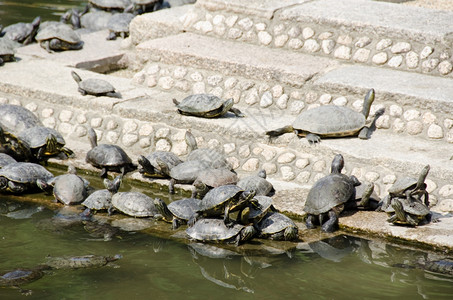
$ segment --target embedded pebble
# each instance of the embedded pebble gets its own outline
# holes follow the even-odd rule
[[[119,138],[119,134],[117,132],[113,131],[108,131],[106,134],[106,139],[108,143],[115,144]]]
[[[238,20],[238,16],[234,15],[230,16],[225,19],[226,26],[227,25],[230,27],[234,26],[234,25],[237,21]]]
[[[375,54],[372,58],[372,62],[376,64],[381,65],[386,63],[388,59],[388,56],[386,52],[382,52]]]
[[[274,41],[274,45],[277,47],[283,47],[285,45],[289,38],[289,36],[285,34],[281,35],[279,35],[275,37]]]
[[[137,134],[126,133],[128,134],[124,134],[122,138],[122,142],[124,146],[129,147],[133,145],[138,142],[139,139]]]
[[[305,105],[306,104],[302,101],[293,101],[290,105],[290,110],[292,114],[298,114],[304,109]]]
[[[326,54],[330,54],[333,50],[335,47],[335,42],[332,40],[323,40],[321,44],[321,47],[324,53]]]
[[[453,199],[442,199],[442,201],[436,205],[436,209],[442,212],[453,212]]]
[[[87,122],[87,119],[85,115],[83,114],[78,114],[76,118],[76,119],[79,124],[83,124]]]
[[[59,118],[61,122],[69,122],[71,119],[73,115],[73,112],[69,110],[62,110],[59,115]]]
[[[147,148],[151,146],[151,139],[148,137],[144,137],[139,140],[139,146],[142,148]]]
[[[32,102],[33,103],[27,103],[29,104],[25,105],[25,109],[26,108],[31,111],[34,112],[37,110],[38,106],[37,104]]]
[[[392,44],[392,40],[388,39],[383,39],[379,41],[376,45],[376,49],[377,51],[381,51],[391,46]]]
[[[427,124],[431,124],[435,122],[437,118],[436,117],[435,115],[430,112],[426,112],[425,114],[424,112],[422,119],[423,119],[423,123]]]
[[[221,81],[222,83],[223,77],[220,75],[211,75],[213,76],[208,76],[207,79],[207,83],[212,86],[217,86]]]
[[[344,106],[346,105],[348,101],[347,101],[346,97],[339,97],[334,100],[333,99],[333,104],[339,106]]]
[[[298,100],[302,99],[302,93],[300,91],[294,90],[296,91],[292,91],[290,95],[290,97],[291,99]]]
[[[398,55],[391,57],[392,58],[388,61],[388,65],[391,67],[395,68],[400,67],[403,61],[403,59],[402,55]]]
[[[326,162],[323,160],[319,160],[313,163],[313,168],[312,166],[313,171],[319,172],[323,172],[326,168]]]
[[[231,89],[235,87],[238,82],[238,80],[237,79],[233,77],[230,77],[225,80],[224,85],[225,89]]]
[[[315,34],[314,30],[312,28],[308,27],[307,27],[303,29],[302,34],[303,38],[307,40],[308,39],[312,38]]]
[[[453,66],[451,62],[445,60],[439,63],[438,68],[439,71],[442,75],[446,75],[452,72],[453,68]]]
[[[277,168],[276,164],[272,163],[264,163],[262,167],[262,169],[264,169],[268,175],[276,173],[278,169]]]
[[[271,88],[272,96],[272,97],[277,98],[281,96],[282,96],[283,92],[283,87],[280,85],[275,85],[275,86]]]
[[[442,51],[439,57],[441,60],[446,60],[450,58],[450,53],[447,51]]]
[[[434,58],[432,59],[427,60],[422,63],[422,70],[425,72],[430,72],[434,70],[439,64],[440,59]]]
[[[240,164],[240,162],[238,158],[234,157],[228,157],[227,160],[229,162],[233,169],[235,169],[239,168]]]
[[[365,175],[365,179],[370,182],[376,182],[379,178],[380,177],[379,173],[375,172],[367,172]]]
[[[420,118],[421,114],[419,111],[413,109],[409,109],[411,110],[408,110],[403,114],[404,118],[408,121],[414,120]]]
[[[337,43],[339,44],[346,45],[350,45],[352,42],[352,37],[348,35],[340,35],[337,39]]]
[[[297,156],[293,153],[289,152],[285,153],[284,153],[278,157],[277,162],[282,164],[283,163],[288,163],[293,162],[296,157]]]
[[[425,180],[425,184],[427,185],[426,190],[428,193],[432,193],[437,188],[437,184],[432,180],[428,178],[426,179]]]
[[[83,126],[78,125],[77,127],[76,125],[75,132],[77,137],[82,137],[87,135],[87,129]]]
[[[215,25],[219,25],[225,22],[225,16],[221,15],[216,15],[212,20],[213,24]]]
[[[395,54],[406,53],[410,51],[411,50],[411,46],[409,43],[405,42],[399,42],[397,43],[391,47],[391,52]]]
[[[389,109],[389,112],[390,116],[396,117],[400,117],[403,113],[403,111],[402,107],[401,107],[397,105],[391,105]]]
[[[425,46],[422,51],[421,50],[420,57],[421,59],[425,59],[430,56],[433,53],[434,49],[433,48],[429,46]]]
[[[309,179],[310,179],[311,173],[307,171],[303,171],[301,172],[297,175],[296,180],[301,183],[308,183]]]
[[[260,31],[258,34],[258,38],[261,44],[265,45],[269,45],[272,41],[272,37],[268,32],[264,31]]]
[[[263,149],[259,147],[254,147],[256,148],[253,148],[252,152],[254,155],[258,155],[262,153]]]
[[[419,57],[417,53],[413,51],[411,51],[407,53],[406,58],[406,63],[407,67],[413,69],[418,67],[419,63]]]
[[[223,93],[223,89],[220,87],[215,87],[209,91],[209,93],[220,98],[221,98]]]
[[[186,68],[179,66],[177,66],[173,72],[173,77],[176,79],[182,79],[186,76],[188,72]]]
[[[152,134],[154,129],[152,125],[150,124],[146,124],[146,123],[142,125],[139,130],[139,135],[142,136],[148,136]]]
[[[436,124],[431,124],[428,129],[427,133],[429,138],[436,139],[440,139],[444,137],[444,133],[443,132],[442,127]]]
[[[333,34],[332,32],[324,32],[322,33],[317,37],[321,40],[325,40],[330,38],[334,35]]]
[[[220,143],[219,140],[215,139],[210,139],[208,142],[208,148],[215,149],[216,149],[220,147]]]
[[[240,101],[241,95],[241,91],[237,89],[233,89],[225,92],[224,97],[226,99],[233,98],[234,102],[234,103],[238,103]]]
[[[266,30],[267,26],[265,23],[257,23],[255,26],[256,30],[258,31],[262,31]]]
[[[390,174],[385,176],[384,176],[382,180],[383,183],[386,184],[392,184],[396,182],[396,176],[392,174]]]
[[[270,149],[264,149],[261,154],[267,162],[268,161],[269,161],[274,158],[276,154],[274,150]]]
[[[341,59],[348,60],[350,59],[352,55],[351,48],[343,45],[336,49],[334,53],[334,57]]]
[[[185,80],[179,80],[175,81],[174,86],[175,88],[185,92],[188,92],[190,90],[191,86],[189,82],[190,81],[183,79]]]
[[[125,133],[129,133],[134,131],[137,130],[138,126],[138,125],[135,121],[129,120],[125,122],[123,126],[123,132]],[[107,128],[108,127],[111,127],[107,129],[115,129],[117,125],[116,126],[116,121],[113,120],[109,121]],[[109,125],[110,123],[110,126]]]
[[[405,123],[400,118],[396,118],[393,123],[392,127],[395,132],[400,133],[404,131],[405,129]]]
[[[161,128],[159,128],[156,132],[156,138],[167,138],[170,134],[170,129],[165,127]]]
[[[301,159],[297,159],[295,165],[296,163],[296,167],[300,169],[303,169],[310,164],[309,159],[305,158],[299,158]]]
[[[377,128],[388,129],[390,128],[390,116],[388,115],[381,115],[376,121],[376,126]]]
[[[317,100],[318,96],[316,92],[310,91],[306,93],[305,98],[305,102],[308,103],[315,103]]]
[[[177,142],[173,142],[172,148],[172,152],[179,156],[186,155],[188,152],[188,146],[186,142],[184,141],[181,141]]]
[[[233,39],[239,39],[242,35],[244,33],[240,30],[236,28],[230,28],[228,32],[228,38]]]
[[[371,51],[371,50],[363,48],[359,48],[354,54],[352,59],[357,62],[361,62],[363,63],[368,61]]]
[[[106,129],[109,130],[113,130],[117,128],[118,126],[118,125],[117,121],[112,119],[113,120],[109,120],[107,123]],[[125,130],[128,130],[124,128],[123,128],[124,132],[129,132]],[[129,131],[133,131],[136,129],[133,129]]]
[[[170,151],[172,146],[171,146],[170,142],[163,138],[160,139],[159,138],[155,144],[156,150],[157,151]]]
[[[447,197],[453,195],[453,185],[449,184],[443,186],[439,189],[438,194],[443,197]]]
[[[412,135],[416,135],[421,133],[423,130],[423,124],[419,121],[409,121],[406,126],[407,130],[408,133]]]
[[[275,35],[279,35],[283,33],[285,30],[285,25],[281,23],[274,25],[273,31]]]
[[[239,155],[244,158],[245,158],[249,156],[251,151],[250,152],[250,147],[248,145],[244,145],[242,146],[238,149],[238,151]]]
[[[157,84],[157,78],[154,76],[148,76],[148,78],[146,80],[146,86],[151,87],[155,87]]]
[[[320,96],[319,101],[322,105],[326,105],[330,103],[332,100],[332,95],[328,94],[324,94]]]
[[[194,83],[194,84],[192,88],[193,93],[195,94],[199,94],[206,93],[206,87],[204,82],[198,82]]]
[[[295,38],[291,38],[293,39],[290,39],[288,43],[288,47],[289,47],[296,50],[301,48],[303,45],[304,44],[302,40]]]
[[[72,131],[72,126],[71,124],[66,122],[63,122],[58,125],[58,131],[63,135],[69,135]]]
[[[444,126],[448,129],[449,129],[453,127],[453,119],[446,118],[444,121]]]
[[[199,31],[202,31],[203,33],[207,33],[213,30],[213,25],[208,21],[200,21],[194,24],[194,28]]]
[[[293,180],[296,176],[296,174],[295,174],[290,166],[282,166],[280,169],[281,175],[283,180],[288,181],[289,181]]]
[[[361,48],[365,47],[371,43],[372,42],[371,38],[367,37],[369,36],[366,36],[359,38],[357,42],[355,44],[356,47]]]
[[[314,39],[307,39],[304,44],[303,47],[304,50],[311,53],[314,53],[320,50],[321,48],[320,44]]]
[[[288,34],[289,36],[293,38],[298,37],[301,33],[301,31],[299,27],[297,26],[293,26],[289,29]]]
[[[53,115],[54,111],[53,109],[49,108],[45,108],[41,111],[41,115],[43,118],[47,118]]]
[[[99,117],[94,117],[96,118],[92,118],[90,122],[91,127],[96,128],[100,127],[102,125],[103,119]]]
[[[258,170],[260,161],[256,158],[250,158],[242,165],[242,170],[252,172]]]
[[[247,31],[251,29],[253,25],[253,22],[250,18],[246,17],[246,18],[239,20],[237,24],[244,30]]]
[[[268,91],[262,95],[260,102],[260,106],[264,108],[271,106],[273,103],[273,99],[272,94]]]

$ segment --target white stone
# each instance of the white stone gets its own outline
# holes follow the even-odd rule
[[[252,81],[246,80],[248,81],[242,81],[240,84],[240,86],[243,91],[248,90],[255,86],[255,83]]]
[[[230,28],[228,32],[228,38],[233,39],[239,39],[243,34],[244,33],[240,30],[236,28]]]
[[[138,124],[134,121],[130,120],[128,121],[126,121],[123,126],[123,132],[126,133],[134,132],[138,128]]]
[[[312,91],[308,91],[305,95],[305,102],[308,103],[315,103],[317,101],[318,97],[317,93]]]
[[[138,84],[143,84],[146,78],[146,76],[144,72],[142,71],[135,73],[132,79],[133,83]]]
[[[258,38],[260,43],[264,45],[269,45],[272,41],[272,37],[268,32],[264,31],[260,31],[258,34]]]
[[[3,104],[7,104],[8,103],[8,99],[4,97],[0,97],[0,103]]]
[[[288,152],[284,153],[278,157],[277,162],[282,164],[285,163],[289,163],[293,161],[296,157],[297,156],[293,153],[291,152]]]
[[[420,118],[421,114],[418,110],[410,109],[403,113],[404,118],[408,121],[414,120]]]
[[[179,130],[171,136],[170,140],[173,141],[182,141],[186,142],[185,141],[186,130]]]
[[[403,61],[403,59],[402,55],[396,55],[392,57],[391,57],[389,61],[388,60],[388,65],[391,67],[395,68],[400,67]]]
[[[240,162],[238,158],[234,157],[228,157],[227,160],[232,167],[234,169],[235,169],[239,168],[240,164]]]
[[[306,104],[302,101],[293,101],[290,105],[290,110],[292,114],[298,114],[304,109],[305,105]]]
[[[302,171],[304,172],[301,172],[297,175],[296,180],[297,182],[302,183],[308,183],[309,179],[310,179],[311,173],[307,171]]]
[[[116,120],[112,119],[108,121],[106,127],[107,130],[113,130],[117,128],[118,126],[118,124]],[[133,129],[132,131],[134,131]]]
[[[274,150],[270,149],[264,149],[261,154],[267,162],[268,161],[269,161],[275,157],[276,153]]]
[[[173,77],[176,79],[182,79],[186,76],[188,72],[186,68],[179,66],[177,66],[173,72]]]
[[[41,111],[41,115],[43,118],[47,118],[53,115],[54,111],[52,108],[45,108]]]
[[[364,62],[368,61],[370,54],[371,51],[368,49],[364,48],[360,48],[354,53],[353,57],[353,61],[360,62],[364,63]]]
[[[448,143],[453,143],[453,129],[450,129],[447,134],[446,139]]]
[[[363,107],[363,100],[357,100],[353,102],[352,106],[355,111],[360,112],[362,111]]]
[[[290,181],[294,179],[295,179],[296,175],[293,171],[292,167],[288,166],[283,166],[280,168],[282,179],[286,181]]]
[[[206,89],[205,84],[204,82],[198,82],[194,83],[194,84],[192,88],[193,93],[195,94],[199,94],[206,93]]]
[[[297,159],[295,163],[296,167],[300,169],[304,169],[306,167],[310,164],[310,162],[308,158],[299,158],[301,159]]]
[[[182,79],[184,80],[179,80],[175,81],[174,87],[177,89],[182,91],[187,92],[190,90],[191,86],[191,85],[188,80]]]
[[[142,125],[139,130],[139,135],[142,136],[148,136],[152,134],[154,129],[152,125],[146,123]]]
[[[225,89],[231,89],[235,87],[238,81],[237,79],[233,77],[230,77],[225,80],[224,85]]]
[[[370,44],[372,42],[371,38],[367,36],[362,36],[364,37],[359,38],[357,42],[356,41],[355,46],[359,48],[363,48]]]
[[[215,87],[209,91],[209,93],[220,98],[222,97],[223,93],[223,89],[220,87]]]
[[[443,50],[440,54],[439,58],[442,60],[447,60],[451,57],[450,53],[446,50],[444,52]]]
[[[417,53],[413,51],[411,51],[407,53],[406,58],[406,64],[408,68],[413,69],[418,67],[419,63],[419,57]]]
[[[237,89],[233,89],[225,92],[224,97],[226,99],[233,98],[234,102],[235,103],[239,103],[241,96],[241,91]]]
[[[289,96],[286,94],[281,95],[277,100],[276,103],[277,107],[281,109],[285,109],[287,108],[287,104],[289,99]]]
[[[258,31],[262,31],[266,30],[267,26],[265,23],[258,23],[255,25],[255,29]]]
[[[436,209],[442,212],[452,212],[453,210],[453,199],[442,199],[442,201],[436,205]]]
[[[171,150],[171,146],[170,142],[163,138],[162,139],[158,139],[156,143],[155,142],[156,151],[169,151]]]
[[[429,59],[425,61],[423,61],[422,66],[422,70],[425,72],[430,72],[434,70],[439,64],[440,59],[434,58],[433,59]]]
[[[249,156],[251,151],[249,146],[248,145],[244,145],[240,147],[239,147],[238,151],[239,155],[243,158],[245,158]]]
[[[157,139],[162,138],[167,138],[170,134],[170,129],[166,127],[161,127],[163,128],[159,128],[156,133],[155,136]]]
[[[393,123],[392,127],[395,132],[399,133],[404,132],[405,128],[405,124],[400,118],[396,118]]]
[[[429,46],[425,46],[422,51],[421,50],[420,57],[421,59],[425,59],[430,56],[433,53],[434,49],[433,48]]]
[[[225,21],[226,24],[230,27],[234,26],[234,25],[238,19],[238,16],[237,15],[234,15],[227,17]]]
[[[394,174],[390,174],[385,176],[384,176],[382,180],[383,183],[386,184],[392,184],[396,182],[396,176]]]
[[[377,51],[381,51],[391,46],[392,44],[392,40],[388,39],[383,39],[379,41],[376,45],[376,49]]]
[[[73,115],[73,112],[69,110],[62,110],[59,115],[59,118],[61,122],[69,122],[71,119]]]
[[[139,139],[138,143],[141,148],[147,148],[151,146],[151,139],[149,137],[146,137]]]
[[[212,86],[217,86],[218,84],[222,82],[223,78],[221,75],[211,75],[213,76],[208,76],[207,79],[207,83]]]
[[[339,97],[334,100],[333,99],[333,104],[339,106],[344,106],[348,103],[348,99],[347,101],[346,97],[342,96],[343,97]]]
[[[321,47],[324,53],[326,54],[330,54],[333,50],[335,46],[335,41],[328,39],[330,40],[322,40]]]
[[[124,134],[122,138],[122,142],[124,146],[129,147],[133,145],[138,142],[138,135],[136,134],[126,133],[128,134]]]
[[[157,84],[157,80],[156,76],[148,76],[146,80],[146,86],[152,88],[150,87],[155,87]]]
[[[283,87],[280,85],[276,85],[271,88],[272,97],[276,98],[280,97],[283,93]]]
[[[202,31],[203,33],[207,33],[213,30],[213,25],[208,21],[200,21],[194,24],[194,28],[199,31]]]
[[[422,117],[423,121],[423,123],[427,124],[431,124],[435,122],[437,118],[436,117],[435,115],[430,112],[425,112]]]
[[[378,128],[385,129],[389,129],[390,127],[390,116],[388,115],[381,115],[376,121],[376,127]]]
[[[313,168],[312,166],[313,171],[319,172],[323,172],[326,168],[326,162],[323,160],[319,160],[313,163]]]
[[[403,108],[401,106],[395,105],[391,105],[389,109],[389,112],[390,116],[394,117],[398,117],[402,116],[403,112]]]
[[[25,104],[25,108],[26,108],[31,111],[33,112],[37,112],[36,111],[38,107],[38,105],[36,103],[32,102],[30,104],[29,102],[26,106]]]
[[[267,82],[264,82],[260,83],[258,87],[259,89],[259,93],[261,94],[265,92],[270,90],[270,88],[269,84],[265,83]]]
[[[258,102],[259,100],[258,92],[256,88],[252,88],[246,95],[245,97],[245,101],[248,105],[252,105]]]
[[[65,136],[70,134],[72,131],[72,125],[69,123],[65,122],[61,122],[58,126],[58,130],[61,134]]]
[[[334,35],[333,34],[332,32],[325,32],[321,33],[318,37],[318,39],[323,40],[325,40],[330,38]]]
[[[223,149],[224,147],[224,152],[227,154],[229,154],[235,151],[236,149],[236,145],[233,143],[226,143],[228,144],[224,144]]]
[[[77,137],[83,137],[87,135],[87,129],[83,126],[78,125],[75,129],[75,133]]]
[[[271,106],[273,103],[273,98],[271,92],[267,91],[262,96],[260,102],[260,106],[264,108]]]
[[[441,139],[445,136],[444,135],[442,127],[436,124],[431,124],[428,129],[427,133],[429,138],[436,139]]]
[[[282,23],[278,23],[280,24],[276,24],[273,29],[274,35],[278,35],[282,34],[285,30],[285,25]]]
[[[350,59],[352,55],[351,50],[351,48],[343,45],[336,49],[334,53],[334,57],[345,60],[349,60]]]
[[[453,68],[453,67],[452,63],[446,60],[439,63],[438,68],[439,72],[443,75],[446,75],[452,72]]]
[[[376,64],[381,65],[386,63],[388,59],[388,56],[386,52],[382,52],[375,54],[372,58],[372,62]]]
[[[242,165],[242,169],[245,171],[252,172],[258,170],[259,166],[259,160],[256,158],[250,158]]]
[[[188,146],[186,142],[184,140],[183,142],[179,141],[180,142],[174,142],[172,146],[172,152],[179,156],[186,155],[188,152]]]
[[[311,38],[315,35],[315,31],[311,28],[309,27],[307,27],[303,29],[302,33],[302,37],[306,40]]]
[[[275,37],[274,41],[274,45],[277,47],[283,47],[285,45],[289,38],[288,35],[284,34],[283,35],[279,35]]]
[[[149,75],[154,75],[158,74],[158,73],[160,70],[160,66],[156,64],[151,64],[153,65],[148,65],[148,67],[146,69],[146,74]]]
[[[240,20],[239,20],[237,24],[245,31],[246,31],[250,30],[253,26],[253,21],[249,18],[247,17]]]
[[[300,26],[292,26],[288,31],[288,35],[292,38],[298,37],[301,33],[301,31],[299,27]]]
[[[343,45],[350,45],[352,42],[352,37],[348,35],[340,35],[337,39],[337,43]]]
[[[291,92],[290,97],[291,99],[298,100],[302,99],[303,94],[299,91],[297,90],[295,90]]]
[[[447,197],[453,195],[453,185],[449,184],[442,186],[439,190],[439,195],[443,197]]]
[[[214,17],[212,21],[214,25],[219,25],[225,22],[225,18],[226,20],[225,16],[221,15],[218,15],[214,16]]]
[[[407,132],[412,135],[416,135],[421,133],[423,130],[423,124],[419,121],[409,121],[406,126]]]
[[[288,47],[296,50],[301,48],[303,45],[303,41],[301,39],[293,38],[291,39],[290,39],[288,43]]]
[[[314,53],[320,50],[321,48],[320,44],[314,39],[307,39],[304,44],[303,47],[304,50],[311,53]]]
[[[219,140],[215,139],[210,139],[208,142],[208,148],[212,149],[216,149],[220,148],[220,144]]]
[[[91,127],[96,128],[100,127],[102,125],[103,119],[99,117],[95,117],[91,119],[90,123]]]
[[[76,119],[79,124],[83,124],[87,122],[87,119],[85,115],[80,113],[80,114],[77,115]]]
[[[196,82],[200,82],[203,81],[204,77],[203,76],[200,72],[196,71],[197,72],[192,73],[190,76],[192,80]]]
[[[15,98],[9,100],[9,104],[21,106],[21,102],[17,99],[13,99]]]
[[[329,104],[332,100],[332,95],[330,94],[324,94],[320,96],[319,100],[320,104],[325,105]]]
[[[262,167],[262,169],[264,169],[266,171],[267,175],[274,174],[277,172],[277,168],[276,164],[272,163],[264,163]]]
[[[453,126],[453,120],[448,118],[447,117],[444,121],[444,125],[447,129],[451,129]]]
[[[391,52],[395,54],[406,53],[410,51],[411,49],[411,44],[410,44],[406,42],[399,42],[397,43],[391,47]]]
[[[115,131],[108,131],[106,134],[106,139],[108,143],[114,144],[118,141],[119,137],[119,134]]]
[[[214,33],[219,36],[223,36],[225,33],[227,29],[226,25],[222,24],[220,24],[214,27]]]
[[[258,147],[254,147],[252,150],[252,152],[254,155],[258,155],[262,153],[263,149],[263,148]]]
[[[365,173],[365,179],[370,182],[376,182],[379,178],[380,177],[379,173],[372,171]]]

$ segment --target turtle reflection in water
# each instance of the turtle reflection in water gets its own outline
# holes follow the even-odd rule
[[[50,269],[51,267],[47,265],[40,265],[33,268],[20,268],[4,273],[0,275],[0,287],[11,287],[18,288],[22,294],[27,296],[32,294],[32,290],[25,290],[19,287],[26,284],[37,280],[41,278],[45,275],[44,271]]]

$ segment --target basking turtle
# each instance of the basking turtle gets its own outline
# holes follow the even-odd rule
[[[418,179],[410,177],[404,177],[397,180],[388,191],[389,193],[383,200],[382,206],[382,210],[386,210],[389,206],[393,198],[399,198],[406,197],[410,201],[422,201],[421,198],[424,197],[424,204],[429,207],[429,194],[426,190],[425,180],[428,174],[430,169],[430,165],[426,165],[422,170],[420,174]]]
[[[194,194],[192,196],[195,198],[203,198],[210,189],[224,185],[236,184],[238,180],[237,174],[227,169],[215,169],[209,168],[199,172],[197,178],[194,182],[193,185],[195,188]]]
[[[374,210],[379,210],[382,203],[380,198],[374,190],[374,184],[369,182],[362,182],[360,185],[356,186],[355,197],[355,201],[349,202],[344,209]]]
[[[224,214],[223,222],[227,225],[231,225],[229,214],[232,212],[240,210],[249,204],[255,195],[255,191],[245,191],[237,186],[235,185],[223,185],[213,189],[208,192],[201,201],[199,210],[194,214],[191,217],[188,222],[189,226],[191,226],[201,217],[216,217]]]
[[[1,38],[0,41],[0,66],[7,62],[15,61],[15,50],[11,43],[7,42],[7,39],[5,38]]]
[[[242,225],[252,224],[256,225],[258,223],[266,216],[268,212],[275,212],[277,211],[273,205],[273,201],[271,197],[260,195],[255,195],[254,199],[256,203],[247,207],[243,210],[241,212],[238,216],[238,220]]]
[[[185,134],[185,141],[189,148],[189,154],[186,160],[189,161],[199,161],[203,164],[205,168],[215,168],[213,169],[222,168],[232,170],[233,168],[224,155],[215,149],[205,148],[198,148],[196,140],[194,136],[189,129]]]
[[[139,171],[142,175],[146,177],[157,178],[169,178],[170,176],[167,170],[171,170],[174,167],[183,162],[177,155],[171,152],[165,151],[156,151],[145,157],[141,154],[138,159],[138,162],[141,167]],[[157,162],[158,158],[161,162],[161,166],[163,164],[165,165],[165,169],[168,173],[164,173]]]
[[[238,181],[237,185],[245,190],[255,190],[257,195],[272,196],[275,192],[273,186],[270,182],[266,180],[267,175],[265,169],[261,170],[255,175],[248,176]]]
[[[113,206],[111,202],[113,194],[117,193],[121,184],[122,180],[122,175],[118,175],[113,181],[111,181],[104,177],[104,185],[107,189],[98,190],[89,195],[81,204],[87,208],[84,212],[85,215],[89,215],[92,210],[100,211],[101,210],[107,210],[110,216]]]
[[[33,268],[21,268],[6,272],[0,275],[0,287],[12,287],[19,288],[22,294],[27,295],[31,295],[32,291],[30,290],[24,290],[19,287],[31,282],[35,281],[41,278],[45,275],[44,271],[50,269],[50,267],[46,265],[39,265]]]
[[[119,13],[112,15],[107,24],[107,28],[109,29],[109,34],[107,38],[107,40],[116,40],[117,37],[125,38],[130,35],[129,34],[129,25],[132,20],[135,16],[135,15],[129,12],[122,12],[124,13]]]
[[[106,265],[111,262],[115,261],[122,258],[122,255],[116,254],[118,255],[110,256],[89,255],[77,256],[72,256],[52,257],[50,256],[46,257],[46,261],[45,265],[49,266],[52,269],[73,269],[88,268],[101,267]]]
[[[38,187],[36,183],[38,179],[45,181],[47,181],[55,176],[48,171],[42,166],[38,164],[25,162],[17,162],[6,165],[0,171],[0,192],[9,192],[18,194],[23,193],[27,191],[31,191],[38,190]]]
[[[19,140],[24,143],[23,147],[29,147],[28,151],[32,156],[27,160],[34,160],[38,161],[46,160],[47,158],[59,155],[60,153],[64,153],[67,157],[71,157],[74,155],[73,151],[66,147],[64,147],[66,143],[63,137],[59,132],[54,129],[48,127],[40,126],[36,126],[24,130],[17,136]]]
[[[428,207],[420,201],[416,201],[406,198],[401,198],[395,197],[391,199],[391,204],[385,211],[390,217],[387,221],[394,224],[399,224],[415,226],[422,225],[431,222],[431,213]]]
[[[39,27],[41,19],[38,15],[31,23],[24,23],[22,22],[10,25],[4,28],[1,32],[4,38],[7,38],[11,40],[16,41],[25,45],[32,43],[35,37]]]
[[[47,52],[52,53],[55,51],[78,50],[82,48],[84,43],[81,39],[78,33],[72,29],[69,25],[61,23],[56,24],[52,24],[39,31],[36,38],[42,48],[44,48]]]
[[[9,164],[17,162],[14,158],[9,155],[4,153],[0,153],[0,169]]]
[[[140,13],[151,12],[156,11],[157,9],[163,1],[164,0],[131,0],[133,5],[134,5],[134,9]]]
[[[192,184],[196,179],[201,171],[206,169],[206,165],[199,161],[186,161],[181,163],[174,167],[170,170],[166,163],[159,159],[157,159],[157,163],[164,174],[169,174],[171,178],[169,184],[169,194],[174,194],[175,193],[174,189],[174,185],[178,183],[179,184]]]
[[[158,212],[154,204],[154,200],[142,193],[138,192],[120,192],[112,195],[112,204],[115,209],[127,215],[134,217],[152,217],[159,213]]]
[[[233,244],[238,245],[249,240],[253,238],[256,232],[255,228],[252,226],[245,226],[238,224],[234,224],[233,226],[227,227],[221,219],[202,219],[197,221],[194,225],[186,229],[186,233],[188,234],[191,239],[199,241],[208,242],[230,243]]]
[[[107,25],[109,21],[109,20],[112,16],[112,14],[105,11],[92,11],[85,14],[80,18],[81,24],[82,27],[88,29],[92,31],[97,31],[105,29],[107,29]]]
[[[307,228],[311,229],[315,227],[316,217],[323,232],[332,232],[338,224],[338,216],[343,210],[346,202],[355,201],[355,186],[360,184],[355,176],[349,177],[340,173],[344,165],[344,159],[341,154],[337,154],[332,161],[331,170],[330,174],[320,179],[313,185],[308,194],[304,209],[307,214],[306,224]],[[328,221],[324,221],[326,217]]]
[[[118,93],[115,92],[115,88],[108,82],[104,80],[95,78],[91,78],[83,80],[81,78],[75,71],[71,71],[71,75],[78,85],[78,90],[82,95],[105,96],[113,97],[117,98],[120,97]]]
[[[0,129],[3,131],[0,133],[0,137],[4,139],[8,142],[12,139],[17,141],[17,136],[26,129],[31,128],[37,126],[43,126],[42,122],[38,118],[34,113],[27,109],[23,107],[18,105],[8,104],[0,104]]]
[[[77,173],[75,167],[69,165],[68,169],[68,173],[54,177],[49,180],[45,181],[41,179],[38,179],[37,182],[38,187],[45,191],[49,192],[52,190],[54,196],[56,200],[66,205],[76,204],[84,201],[88,194],[87,190],[90,183],[86,180],[75,173]]]
[[[298,228],[296,224],[288,217],[280,213],[276,212],[268,212],[264,217],[257,225],[258,231],[258,236],[261,238],[265,238],[275,240],[296,240],[298,237]]]
[[[110,171],[119,172],[123,175],[128,172],[136,169],[136,165],[133,164],[130,158],[122,148],[116,145],[108,144],[97,144],[97,137],[96,132],[91,127],[88,132],[89,139],[91,144],[91,150],[88,151],[86,155],[86,161],[95,167],[101,169],[100,177],[107,177],[107,172]]]
[[[185,198],[180,200],[174,201],[167,205],[162,199],[156,198],[154,201],[155,206],[165,221],[172,223],[172,229],[176,229],[182,225],[187,223],[189,219],[195,212],[199,210],[200,204],[200,200],[193,198]]]
[[[359,139],[368,139],[368,127],[365,126],[367,117],[368,117],[371,105],[375,97],[374,89],[370,89],[364,99],[363,109],[362,113],[357,112],[347,107],[332,105],[327,105],[318,107],[302,112],[291,125],[286,126],[282,128],[266,132],[266,136],[275,137],[287,133],[295,132],[299,137],[306,137],[310,143],[318,143],[322,137],[335,137],[354,136],[358,135]]]
[[[106,11],[122,11],[128,7],[128,6],[132,4],[130,0],[89,0],[89,5],[90,3],[93,7]]]
[[[233,113],[238,117],[245,117],[237,108],[233,108],[234,100],[231,98],[227,100],[223,100],[218,97],[211,94],[195,94],[189,96],[185,98],[179,103],[175,98],[173,101],[177,108],[177,112],[183,115],[196,116],[196,117],[213,118],[220,117],[224,115],[229,111]]]

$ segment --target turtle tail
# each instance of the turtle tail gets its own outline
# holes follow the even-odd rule
[[[289,133],[294,132],[294,129],[292,125],[289,125],[278,129],[267,131],[268,132],[264,133],[270,137],[276,137],[286,133]]]

